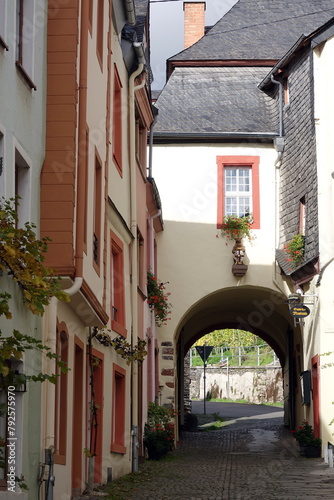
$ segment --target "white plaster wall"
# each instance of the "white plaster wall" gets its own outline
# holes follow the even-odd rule
[[[247,242],[246,252],[253,266],[271,265],[274,257],[275,217],[274,207],[275,193],[275,169],[274,164],[277,154],[272,146],[245,146],[189,145],[187,146],[155,146],[153,154],[153,175],[156,180],[162,202],[163,217],[166,225],[172,225],[174,229],[179,227],[179,234],[175,235],[175,241],[183,254],[187,253],[187,258],[196,258],[208,251],[210,256],[216,251],[224,254],[230,254],[233,244],[226,245],[226,238],[216,237],[221,232],[216,228],[217,220],[217,188],[218,184],[216,158],[223,155],[234,156],[260,156],[259,170],[260,188],[260,225],[261,229],[252,231],[255,238],[251,244]],[[254,282],[262,281],[264,277],[259,276]],[[160,271],[162,272],[163,260],[161,256]],[[162,256],[165,249],[161,248]],[[177,251],[176,244],[173,251]]]
[[[263,287],[278,290],[273,284],[273,264],[275,260],[275,162],[277,154],[272,145],[213,145],[155,146],[153,153],[153,176],[156,180],[161,198],[165,230],[158,235],[158,276],[164,282],[168,282],[167,289],[171,292],[170,299],[172,306],[171,320],[164,326],[159,329],[159,340],[168,340],[175,335],[178,325],[189,309],[204,297],[218,290],[225,288],[243,286]],[[216,237],[221,233],[217,228],[217,169],[216,156],[259,156],[260,204],[260,230],[252,230],[256,238],[250,243],[244,239],[247,257],[244,261],[250,266],[244,278],[235,278],[231,271],[233,260],[231,251],[234,243],[228,241],[223,237]],[[167,361],[161,360],[161,369],[170,367]],[[166,391],[167,398],[172,396],[172,391]]]
[[[334,101],[332,87],[332,83],[334,76],[333,60],[334,52],[334,38],[331,38],[314,50],[315,94],[315,114],[318,168],[318,190],[320,273],[314,292],[318,294],[317,305],[317,319],[315,333],[318,340],[314,354],[332,353],[320,357],[320,377],[321,435],[324,442],[330,441],[334,444],[334,426],[329,424],[334,417],[333,388],[334,366],[326,366],[334,361],[334,325],[333,316],[334,296],[333,292],[334,252],[334,180],[331,174],[334,170],[333,131],[334,127]]]

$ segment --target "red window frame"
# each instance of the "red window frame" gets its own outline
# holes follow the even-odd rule
[[[101,236],[101,218],[102,196],[102,161],[96,149],[95,154],[95,177],[94,184],[95,182],[94,191],[94,212],[93,247],[93,264],[96,271],[99,275],[100,268],[101,246],[102,239]]]
[[[56,396],[55,409],[55,447],[54,460],[56,464],[66,465],[67,439],[67,405],[68,383],[68,379],[67,372],[63,374],[57,366]],[[68,347],[69,339],[67,329],[63,325],[58,328],[56,339],[56,353],[62,363],[68,364]]]
[[[229,167],[248,167],[251,169],[252,183],[252,200],[253,210],[252,208],[253,220],[252,229],[260,229],[260,210],[259,187],[259,168],[260,156],[218,156],[216,160],[217,161],[218,175],[218,187],[217,220],[217,228],[221,229],[225,212],[225,187],[224,183],[225,175],[225,168]]]
[[[125,369],[114,363],[113,366],[113,374],[112,385],[113,389],[112,406],[112,427],[110,451],[115,453],[126,454],[125,439],[125,419],[126,373]]]
[[[112,286],[110,303],[111,311],[111,324],[112,330],[125,337],[127,337],[127,330],[125,326],[125,299],[124,295],[125,291],[124,274],[124,263],[123,242],[116,235],[113,231],[110,231],[111,257],[112,264],[110,271],[111,286]]]
[[[113,159],[117,169],[122,178],[122,86],[120,78],[117,69],[116,64],[114,67],[114,81],[113,104]]]
[[[96,42],[96,51],[97,57],[102,71],[103,65],[103,49],[104,27],[104,2],[102,1],[98,1],[97,4],[97,19]]]

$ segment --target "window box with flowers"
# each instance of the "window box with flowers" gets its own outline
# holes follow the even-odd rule
[[[171,305],[168,300],[170,293],[166,293],[165,283],[160,282],[154,275],[151,271],[148,271],[147,276],[147,299],[149,307],[152,313],[154,312],[155,316],[155,321],[156,325],[160,327],[165,324],[168,319],[171,312]]]
[[[287,255],[286,261],[291,262],[292,268],[296,268],[302,263],[304,256],[305,240],[305,236],[301,234],[296,234],[285,246],[284,244],[283,250]]]

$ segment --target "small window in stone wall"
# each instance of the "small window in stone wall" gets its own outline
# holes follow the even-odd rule
[[[284,105],[288,105],[289,103],[289,86],[288,77],[285,77],[283,80],[283,89]]]
[[[299,201],[299,234],[305,235],[306,215],[306,203],[305,196],[303,196]]]

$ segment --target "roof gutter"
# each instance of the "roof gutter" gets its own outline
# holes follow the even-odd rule
[[[181,140],[190,139],[201,139],[208,140],[213,139],[213,140],[229,138],[242,139],[260,139],[271,140],[277,137],[277,133],[271,132],[270,133],[264,132],[255,133],[249,132],[220,132],[204,134],[199,132],[180,133],[176,132],[156,132],[155,130],[154,135],[155,139],[160,139],[164,138],[168,139],[172,138]]]
[[[303,46],[305,41],[307,37],[303,34],[297,41],[272,69],[258,86],[260,88],[259,89],[263,90],[267,85],[271,83],[271,76],[275,74],[278,70],[285,66],[294,56],[294,53]]]

